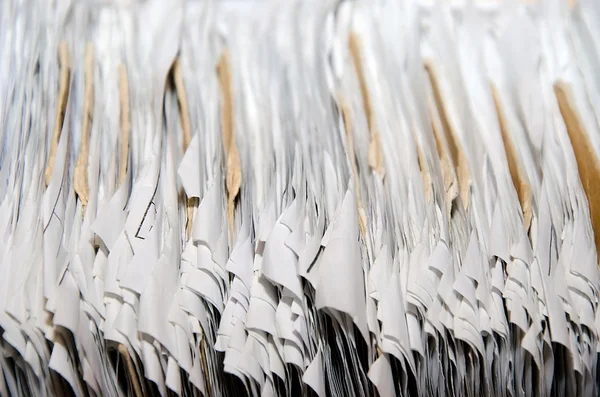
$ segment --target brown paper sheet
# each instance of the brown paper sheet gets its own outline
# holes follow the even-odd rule
[[[532,193],[530,184],[519,160],[517,149],[509,131],[506,117],[497,88],[493,84],[491,86],[497,114],[510,172],[512,180],[516,190],[522,210],[524,218],[524,225],[526,230],[529,230],[532,217]]]
[[[226,186],[227,192],[228,214],[230,234],[233,235],[234,218],[235,200],[239,193],[241,185],[241,169],[239,155],[236,143],[234,123],[234,115],[233,90],[231,70],[230,54],[227,48],[220,57],[217,69],[223,103],[222,112],[222,123],[223,141],[226,159]]]
[[[384,178],[385,172],[384,160],[381,145],[381,141],[379,131],[377,130],[372,103],[365,77],[359,38],[354,32],[351,32],[349,38],[349,48],[353,64],[356,71],[359,82],[364,108],[370,134],[370,139],[368,151],[368,156],[369,166],[375,170],[379,174],[381,178]]]
[[[70,81],[70,64],[67,44],[64,40],[60,42],[58,47],[60,68],[60,77],[58,98],[53,133],[51,144],[49,157],[45,173],[45,182],[47,186],[49,184],[52,176],[54,162],[57,148],[63,126],[68,98]]]
[[[339,95],[339,103],[345,128],[348,145],[348,154],[354,176],[355,184],[354,184],[357,206],[359,225],[363,238],[366,238],[366,226],[367,222],[366,217],[366,213],[363,206],[360,185],[358,172],[355,155],[350,110],[349,106],[342,95]]]
[[[187,95],[185,88],[180,60],[178,57],[173,66],[173,76],[179,105],[180,117],[182,127],[183,139],[183,153],[185,153],[191,141],[191,127],[190,118]],[[192,230],[194,209],[198,206],[199,202],[198,198],[194,197],[186,197],[186,232],[188,237],[190,237]]]
[[[600,257],[600,162],[592,146],[573,97],[571,86],[564,82],[555,82],[554,89],[555,93],[573,148],[582,184],[587,197],[598,256]]]
[[[93,63],[94,59],[93,44],[89,42],[86,47],[85,55],[84,86],[84,100],[83,119],[80,149],[74,172],[74,190],[82,204],[82,208],[84,212],[89,199],[88,170],[88,164],[89,154],[91,125],[93,116],[94,98],[94,83]]]
[[[133,391],[136,397],[142,397],[143,395],[142,391],[136,370],[132,359],[130,353],[129,355],[128,349],[122,344],[118,344],[118,351],[124,360],[128,375],[130,381],[132,386]]]
[[[125,66],[121,64],[118,68],[119,78],[119,91],[120,109],[121,133],[119,173],[119,185],[121,185],[126,177],[128,164],[130,132],[130,115],[129,92],[128,75]]]
[[[417,151],[418,162],[423,183],[425,199],[430,203],[433,197],[432,190],[432,183],[431,174],[424,153],[422,149],[421,143],[416,133],[416,127],[413,129],[414,133],[414,140]]]
[[[451,122],[448,113],[448,109],[442,94],[440,85],[434,65],[430,61],[426,61],[425,66],[433,91],[434,98],[437,109],[439,113],[443,131],[448,145],[450,155],[452,159],[452,163],[455,167],[460,191],[460,196],[464,207],[468,209],[470,194],[471,174],[466,155],[458,137],[458,134]]]
[[[432,128],[434,135],[442,172],[446,202],[446,210],[449,218],[451,215],[451,211],[454,200],[458,197],[459,192],[457,175],[448,146],[438,114],[438,111],[431,97],[428,97],[428,106],[432,124]]]

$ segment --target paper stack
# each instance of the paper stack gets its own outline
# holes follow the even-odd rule
[[[529,1],[307,0],[140,1],[4,0],[0,8],[0,396],[358,396],[597,396],[600,391],[600,271],[600,2],[552,0]]]

